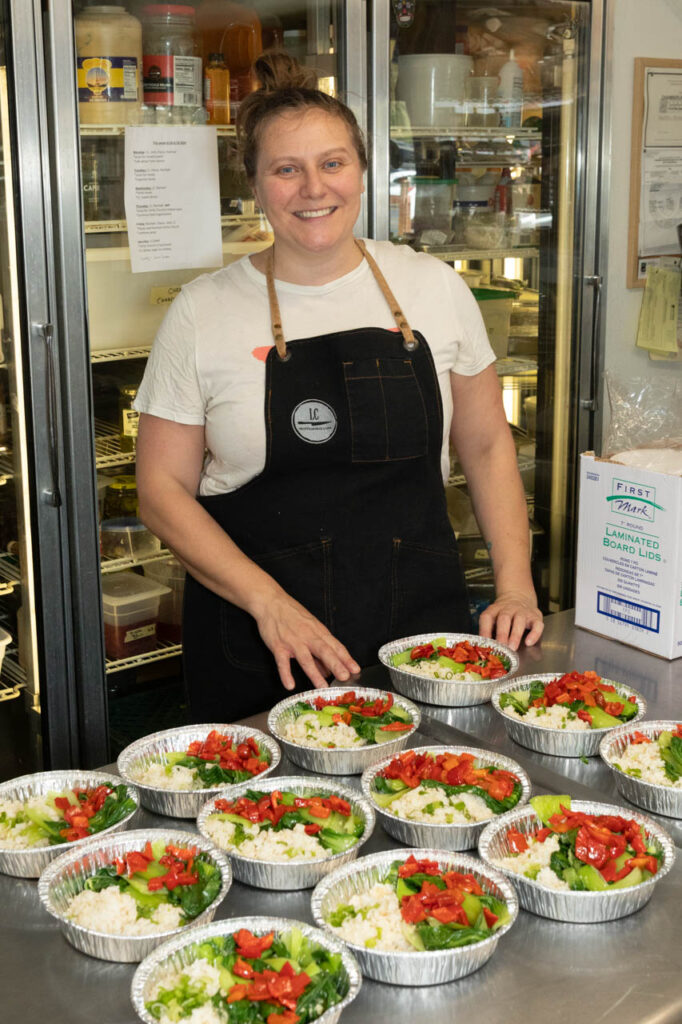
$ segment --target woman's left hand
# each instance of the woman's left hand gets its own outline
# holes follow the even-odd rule
[[[507,591],[499,594],[494,602],[481,613],[479,621],[479,632],[482,636],[494,638],[501,643],[506,644],[513,650],[517,650],[521,642],[524,633],[528,630],[525,642],[525,646],[533,646],[540,638],[544,629],[543,616],[537,605],[534,593],[530,595],[524,592]]]

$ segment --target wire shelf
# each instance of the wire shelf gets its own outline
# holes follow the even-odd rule
[[[2,669],[2,674],[0,680],[0,702],[16,699],[20,694],[22,689],[26,687],[26,676],[24,671],[18,663],[14,661],[12,657],[6,656],[3,662]]]
[[[104,137],[123,136],[127,127],[137,127],[120,124],[110,124],[112,125],[80,126],[80,137]],[[236,129],[235,125],[215,125],[216,131],[218,136],[231,137],[236,137]],[[205,127],[205,125],[197,125],[185,124],[181,125],[171,124],[165,126],[163,124],[155,126],[172,128],[183,127]]]
[[[16,557],[6,553],[0,554],[0,596],[11,593],[21,582],[19,563]]]
[[[96,464],[97,468],[121,466],[135,462],[135,452],[122,452],[120,445],[120,436],[116,428],[112,423],[95,419],[95,444]]]
[[[141,358],[146,358],[149,354],[151,349],[151,345],[140,345],[128,348],[122,348],[106,349],[91,351],[91,363],[99,363],[122,360]]]
[[[13,479],[14,475],[14,470],[10,455],[0,455],[0,486],[6,484],[8,480]]]
[[[139,557],[132,557],[110,558],[102,557],[101,562],[101,574],[107,574],[117,572],[158,561],[164,560],[170,556],[171,552],[167,548],[162,548],[150,555]]]
[[[136,656],[117,660],[109,659],[106,660],[106,673],[111,674],[162,660],[179,655],[182,651],[182,644],[167,642],[161,642],[155,650]]]
[[[393,139],[408,139],[453,138],[465,140],[502,140],[510,141],[516,139],[541,139],[541,131],[537,128],[524,127],[506,128],[498,126],[492,127],[456,126],[391,126],[389,136]]]

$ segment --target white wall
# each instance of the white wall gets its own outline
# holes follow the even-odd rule
[[[606,273],[605,332],[605,367],[628,377],[682,375],[682,363],[664,364],[653,362],[646,353],[635,348],[636,331],[643,289],[626,289],[626,279],[631,131],[634,66],[634,57],[682,58],[682,0],[612,0],[614,8],[611,77],[611,123],[612,139],[610,176],[608,184],[608,260]],[[604,395],[603,423],[605,428],[608,421],[608,404]]]

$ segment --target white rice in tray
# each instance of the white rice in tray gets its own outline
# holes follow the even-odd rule
[[[234,845],[233,838],[236,825],[230,821],[220,820],[217,816],[209,815],[205,822],[205,830],[213,842],[220,848],[235,852],[243,857],[270,862],[293,862],[323,859],[332,855],[332,851],[324,848],[315,835],[307,835],[304,824],[298,823],[291,829],[285,829],[275,832],[271,827],[260,831],[260,825],[244,820],[243,829],[249,837],[238,846]]]
[[[26,834],[26,830],[31,828],[33,824],[30,820],[12,825],[8,821],[0,822],[0,848],[7,849],[24,849],[45,847],[49,845],[48,837],[32,842]],[[0,799],[0,815],[6,814],[8,820],[12,820],[21,812],[28,808],[38,811],[41,817],[47,820],[57,821],[62,817],[59,811],[47,803],[44,795],[32,797],[25,801],[18,800]],[[68,823],[64,820],[64,828],[69,828]]]
[[[668,778],[665,772],[665,765],[657,741],[649,743],[629,744],[614,764],[628,774],[637,773],[634,777],[646,782],[676,789],[682,789],[682,777],[675,782]]]
[[[561,705],[557,704],[550,707],[530,707],[525,715],[522,715],[509,705],[501,709],[505,715],[516,719],[530,726],[536,725],[541,727],[571,731],[582,731],[591,729],[589,723],[580,718],[573,712]]]
[[[547,836],[544,842],[538,842],[527,836],[528,849],[518,854],[513,854],[500,858],[491,858],[491,863],[519,875],[521,875],[546,887],[557,890],[569,890],[569,884],[558,877],[549,866],[552,854],[559,850],[559,839],[557,835]]]
[[[329,726],[323,726],[315,713],[304,714],[286,723],[283,733],[284,738],[292,742],[309,746],[322,748],[337,747],[342,748],[359,747],[367,745],[367,741],[356,733],[355,729],[343,722]]]
[[[179,927],[184,923],[180,909],[172,904],[162,903],[156,908],[150,917],[137,917],[138,905],[133,897],[112,886],[99,892],[84,889],[69,902],[66,917],[76,924],[98,933],[134,936],[155,934],[170,931]]]
[[[425,660],[420,662],[404,663],[396,667],[400,670],[404,670],[416,674],[422,675],[441,680],[451,680],[471,682],[490,682],[490,680],[483,680],[479,673],[468,671],[458,673],[449,668],[438,664],[437,662]]]
[[[493,817],[493,813],[481,797],[472,793],[448,794],[440,787],[430,787],[421,786],[405,791],[402,795],[391,802],[384,810],[394,815],[408,820],[436,824],[465,824],[482,821]]]
[[[186,791],[204,787],[194,780],[194,770],[185,766],[176,765],[171,767],[164,762],[154,762],[146,765],[142,761],[132,767],[131,774],[135,782],[157,789]]]
[[[357,945],[381,951],[409,951],[416,952],[415,948],[405,937],[404,930],[410,930],[414,928],[403,921],[398,898],[392,886],[385,883],[378,883],[366,891],[351,895],[344,905],[348,905],[361,912],[354,917],[347,917],[339,927],[330,926],[332,931],[341,938]]]
[[[157,975],[157,979],[151,989],[147,1001],[156,999],[161,990],[175,989],[182,978],[186,978],[193,989],[203,989],[208,1000],[220,991],[220,978],[219,969],[203,958],[198,958],[180,971],[171,967]],[[195,1008],[189,1016],[181,1018],[183,1024],[227,1024],[227,1004],[225,1004],[226,1013],[222,1014],[210,1001],[201,1006]],[[177,1024],[176,1020],[163,1013],[159,1019],[159,1024]]]

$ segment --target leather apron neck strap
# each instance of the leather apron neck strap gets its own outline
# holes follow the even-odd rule
[[[375,260],[367,250],[364,240],[354,239],[356,245],[366,260],[379,287],[388,304],[397,326],[403,337],[403,345],[409,352],[417,348],[418,342],[402,310]],[[273,248],[269,248],[266,257],[266,280],[270,310],[272,332],[278,357],[285,362],[290,358],[283,331],[281,314],[275,286]]]

